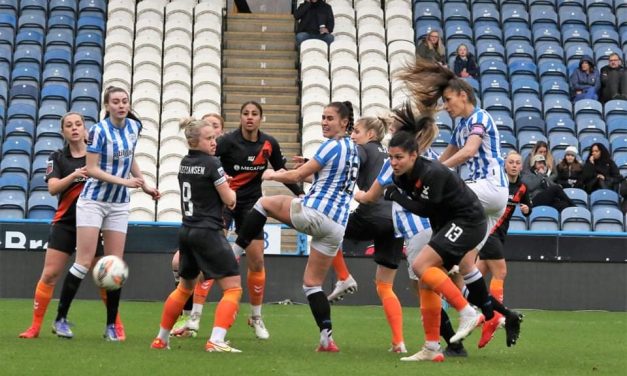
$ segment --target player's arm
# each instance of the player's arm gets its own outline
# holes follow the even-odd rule
[[[531,214],[532,210],[532,205],[533,207],[527,188],[521,199],[520,206],[521,212],[522,212],[524,216],[528,216]]]
[[[286,171],[275,171],[266,175],[266,180],[271,180],[279,182],[286,184],[295,184],[307,181],[307,178],[309,178],[314,174],[322,169],[322,165],[315,159],[311,159],[298,168],[298,169]]]
[[[224,204],[229,210],[234,210],[236,203],[236,192],[231,189],[225,179],[224,181],[215,187],[221,199]]]
[[[78,178],[87,178],[87,172],[84,166],[75,170],[74,172],[67,176],[61,177],[60,163],[55,152],[55,154],[51,155],[48,161],[48,165],[46,179],[49,193],[54,196],[63,192]]]
[[[286,170],[286,160],[282,154],[279,143],[275,139],[271,139],[272,145],[272,152],[269,159],[270,163],[275,171]],[[294,195],[299,196],[304,194],[303,190],[300,186],[296,184],[286,183],[285,185]]]
[[[452,144],[449,144],[439,157],[438,159],[442,162],[448,159],[460,150],[459,149],[458,147]]]
[[[151,196],[154,200],[158,200],[160,197],[160,192],[155,188],[148,185],[144,183],[141,187],[143,192]],[[135,159],[134,158],[131,167],[131,175],[144,181],[143,173],[142,173],[140,168]]]
[[[446,167],[453,168],[459,166],[473,157],[477,154],[480,147],[483,141],[482,136],[475,134],[471,134],[465,144],[462,148],[457,150],[452,156],[448,157],[446,151],[448,151],[451,146],[450,144],[442,155],[441,154],[440,160]]]
[[[357,191],[355,194],[355,200],[361,204],[370,204],[374,203],[383,195],[384,191],[383,186],[376,179],[371,186],[367,191]]]

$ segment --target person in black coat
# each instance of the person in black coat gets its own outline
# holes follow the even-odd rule
[[[479,68],[476,61],[475,57],[468,51],[468,47],[464,44],[460,44],[456,51],[456,57],[454,63],[454,71],[456,75],[462,78],[467,78],[471,77],[478,80],[479,74]]]
[[[577,148],[573,146],[570,146],[566,148],[564,157],[560,163],[556,166],[555,182],[565,188],[582,188],[581,177],[584,168],[577,158]]]
[[[297,49],[302,42],[309,39],[319,39],[324,41],[329,45],[333,42],[334,38],[332,34],[334,27],[334,15],[331,6],[327,4],[324,0],[306,0],[295,10],[294,15],[295,19],[299,21],[296,35]]]
[[[617,190],[618,186],[622,179],[620,172],[616,164],[611,158],[610,154],[606,147],[600,143],[594,143],[590,150],[590,154],[583,167],[582,180],[584,188],[589,194],[598,189],[610,189]]]

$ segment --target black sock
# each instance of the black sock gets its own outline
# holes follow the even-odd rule
[[[323,291],[318,291],[318,292],[308,295],[307,298],[309,302],[310,308],[318,326],[321,331],[327,329],[330,333],[332,329],[331,316],[331,311],[329,302],[326,296]]]
[[[492,304],[494,311],[498,312],[505,316],[507,316],[510,312],[504,305],[491,295],[490,294],[489,298]]]
[[[64,280],[61,292],[60,299],[57,312],[57,316],[55,322],[63,318],[67,318],[67,315],[72,302],[80,286],[82,279],[69,272],[68,272]]]
[[[186,311],[191,311],[193,307],[193,299],[194,295],[192,293],[188,299],[185,304],[183,310]]]
[[[494,315],[492,301],[489,297],[487,289],[483,277],[482,277],[466,285],[469,292],[468,297],[468,301],[472,304],[480,308],[484,316],[486,321],[492,319]]]
[[[118,310],[121,293],[121,289],[116,290],[107,290],[106,295],[107,293],[107,302],[106,306],[107,312],[107,325],[115,324],[116,317],[118,313]]]
[[[249,213],[238,231],[238,236],[235,243],[243,249],[246,249],[258,234],[262,231],[267,219],[265,215],[261,213],[254,207]]]
[[[445,340],[448,345],[450,345],[450,339],[455,333],[455,332],[450,321],[450,319],[448,315],[444,309],[441,310],[440,331],[440,336]]]

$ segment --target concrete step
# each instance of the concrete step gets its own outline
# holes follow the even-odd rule
[[[248,20],[254,22],[260,20],[293,20],[293,16],[291,14],[281,13],[265,13],[260,12],[256,13],[244,13],[230,14],[227,16],[229,21],[234,20]]]
[[[267,104],[272,105],[300,105],[299,98],[297,95],[274,95],[276,94],[266,95],[252,91],[247,93],[231,92],[224,92],[224,103],[239,103],[240,105],[245,102],[250,100],[258,102],[263,106]]]
[[[298,78],[298,73],[297,69],[274,69],[252,68],[223,68],[223,77],[234,76],[245,76],[261,78],[274,77],[291,77]]]
[[[279,123],[265,122],[261,124],[261,129],[271,134],[276,133],[287,133],[292,132],[298,135],[299,131],[299,123]],[[239,118],[226,117],[230,120],[225,121],[225,130],[230,131],[239,128],[240,124],[239,122]]]
[[[245,40],[234,38],[227,39],[226,36],[224,40],[225,45],[225,49],[236,49],[252,51],[295,51],[295,41],[293,37],[288,39],[280,40],[275,40],[268,38],[249,39]]]
[[[292,69],[296,68],[296,60],[289,58],[272,58],[268,59],[256,57],[254,60],[249,57],[229,57],[227,58],[223,58],[223,68],[246,68],[269,69]]]
[[[275,19],[257,18],[253,19],[245,18],[236,18],[232,19],[229,17],[226,24],[228,31],[249,32],[255,32],[259,33],[270,32],[287,32],[294,33],[295,29],[295,23],[293,18],[287,19]]]
[[[255,59],[272,59],[291,60],[296,61],[298,57],[298,53],[294,50],[288,51],[277,51],[268,50],[264,51],[257,51],[255,54]],[[225,49],[223,52],[223,60],[238,57],[247,59],[251,59],[251,54],[249,50]]]
[[[253,93],[261,95],[266,94],[281,94],[298,96],[299,92],[299,87],[279,86],[263,86],[260,84],[256,85],[223,85],[222,87],[224,92],[227,93],[231,92],[232,93]]]
[[[263,32],[265,33],[257,32],[245,32],[231,31],[227,31],[223,33],[223,39],[228,42],[229,41],[295,41],[295,36],[293,32]]]
[[[263,119],[264,123],[282,123],[299,124],[299,111],[293,111],[289,112],[285,111],[272,111],[262,106],[264,109]],[[240,115],[239,109],[223,112],[227,119],[238,119]]]
[[[298,87],[298,81],[296,77],[263,77],[263,78],[255,76],[236,76],[224,75],[222,85],[257,86],[269,86],[294,87]]]
[[[300,105],[262,105],[263,109],[265,113],[269,113],[277,111],[286,112],[300,112]],[[228,111],[233,111],[237,113],[236,119],[239,115],[240,110],[241,106],[241,103],[225,103],[222,107],[223,111],[230,112]]]

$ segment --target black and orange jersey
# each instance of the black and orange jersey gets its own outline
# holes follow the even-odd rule
[[[240,129],[237,129],[217,139],[216,157],[219,157],[225,172],[231,177],[230,188],[237,192],[237,202],[247,202],[255,200],[262,196],[262,175],[268,166],[268,161],[275,171],[285,167],[285,160],[281,152],[279,144],[274,137],[259,131],[257,142],[244,139]],[[302,188],[295,184],[285,184],[296,195],[303,194]]]
[[[56,178],[61,179],[73,173],[77,169],[86,166],[86,157],[74,158],[71,153],[68,145],[50,154],[47,164],[45,179],[46,183],[51,178]],[[60,223],[75,226],[76,222],[76,203],[85,183],[86,178],[78,178],[73,181],[69,187],[58,195],[58,208],[52,220],[52,223]]]
[[[524,204],[528,206],[530,210],[525,216],[528,216],[531,212],[532,204],[529,196],[527,187],[521,180],[520,175],[516,181],[517,182],[509,182],[509,191],[508,202],[503,215],[499,219],[491,230],[491,236],[496,236],[503,242],[505,239],[509,226],[510,220],[518,204]]]

